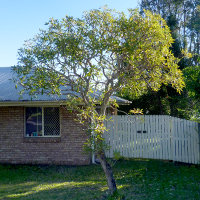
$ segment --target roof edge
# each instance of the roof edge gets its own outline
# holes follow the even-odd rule
[[[0,107],[13,106],[54,106],[65,105],[67,104],[66,101],[3,101],[5,102],[0,102]]]
[[[0,107],[13,106],[54,106],[67,105],[67,101],[66,101],[60,100],[62,101],[0,101]],[[128,105],[132,103],[131,101],[128,101],[124,102],[118,102],[119,105]]]

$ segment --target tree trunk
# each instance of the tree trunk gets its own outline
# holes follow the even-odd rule
[[[107,161],[105,155],[105,153],[103,152],[99,153],[97,153],[97,155],[99,159],[100,162],[105,174],[107,179],[107,183],[110,191],[112,195],[117,189],[116,184],[113,174],[112,169],[110,165]]]

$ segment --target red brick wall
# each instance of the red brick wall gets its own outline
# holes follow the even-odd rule
[[[64,108],[60,108],[61,128],[61,137],[51,138],[32,138],[24,137],[24,107],[0,107],[0,163],[27,164],[48,164],[81,165],[85,165],[90,163],[90,159],[88,155],[83,153],[83,145],[87,137],[83,128],[79,123],[74,121],[74,116]]]

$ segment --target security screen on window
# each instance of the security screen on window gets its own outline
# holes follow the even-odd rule
[[[60,134],[60,127],[59,112],[59,108],[57,107],[26,107],[25,116],[25,120],[26,136],[29,137],[37,137],[44,136],[48,137],[51,136],[59,136]]]

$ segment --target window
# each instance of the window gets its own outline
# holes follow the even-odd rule
[[[51,137],[60,136],[60,125],[59,112],[59,108],[57,107],[26,107],[25,114],[25,133],[27,137]]]

